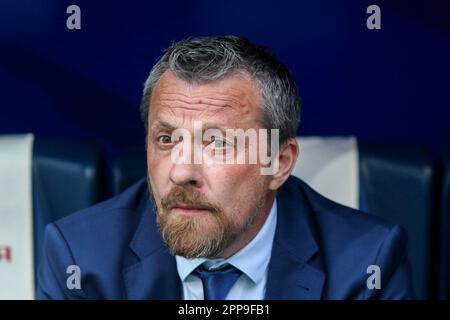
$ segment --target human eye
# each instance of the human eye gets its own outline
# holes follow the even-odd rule
[[[216,149],[226,149],[232,147],[232,144],[225,140],[219,137],[212,136],[214,137],[211,138],[213,146]]]
[[[159,144],[167,146],[168,145],[172,144],[172,139],[170,135],[167,135],[163,134],[165,135],[160,135],[157,137],[157,141]]]

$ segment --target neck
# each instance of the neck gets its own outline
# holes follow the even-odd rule
[[[261,211],[248,229],[235,239],[223,252],[220,256],[222,258],[227,259],[232,256],[252,241],[261,229],[265,222],[271,210],[275,198],[276,192],[271,192],[266,198],[266,200]]]

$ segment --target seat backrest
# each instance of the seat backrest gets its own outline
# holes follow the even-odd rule
[[[399,224],[405,228],[408,233],[408,253],[411,264],[416,297],[417,299],[427,299],[430,295],[431,231],[433,216],[433,164],[431,156],[420,147],[408,145],[363,145],[359,147],[360,161],[360,182],[361,210],[377,215],[388,221]]]
[[[0,135],[0,299],[34,299],[34,255],[32,195],[32,179],[31,175],[33,143],[33,134],[14,134],[10,135]]]
[[[112,168],[113,173],[112,176],[113,184],[112,189],[114,195],[117,195],[136,182],[147,175],[146,152],[144,145],[135,145],[127,148],[117,157],[113,163]]]
[[[100,165],[103,157],[99,148],[94,144],[83,141],[45,140],[36,139],[34,143],[32,169],[33,194],[35,261],[35,266],[39,265],[39,259],[41,255],[44,230],[47,224],[74,212],[92,205],[99,201],[100,175]]]
[[[358,147],[356,137],[297,137],[297,141],[300,149],[298,159],[291,174],[301,179],[314,189],[326,197],[338,203],[357,209],[359,208],[359,170]]]
[[[442,160],[442,167],[443,171],[441,184],[442,184],[441,190],[440,213],[440,262],[439,267],[440,271],[439,282],[439,299],[450,299],[450,144],[444,148]]]

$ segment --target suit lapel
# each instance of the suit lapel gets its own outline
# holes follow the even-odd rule
[[[269,268],[265,299],[317,300],[321,298],[323,288],[325,280],[325,275],[319,259],[315,257],[318,250],[318,247],[311,219],[310,220],[311,210],[301,192],[299,186],[293,185],[297,182],[290,178],[279,191],[277,195],[278,212],[277,225]]]
[[[277,300],[281,299],[290,300],[320,300],[325,279],[324,273],[317,269],[309,265],[296,260],[289,256],[289,254],[285,254],[283,255],[276,255],[272,256],[273,261],[278,260],[278,262],[273,262],[269,267],[269,275],[266,290],[265,300]]]
[[[130,244],[131,250],[129,260],[134,261],[123,270],[124,286],[127,299],[139,300],[143,299],[154,300],[160,300],[171,299],[178,300],[182,298],[181,287],[182,289],[181,281],[178,275],[175,258],[170,253],[157,230],[154,211],[151,203],[148,199],[144,199],[138,211],[142,212],[142,217],[134,237]],[[138,259],[136,263],[136,256]]]
[[[175,260],[165,248],[161,249],[140,261],[140,262],[124,270],[123,275],[125,283],[126,294],[128,299],[137,300],[179,300],[182,298],[181,289],[181,282],[177,272]]]

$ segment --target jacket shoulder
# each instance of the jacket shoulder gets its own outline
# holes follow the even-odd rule
[[[114,218],[120,218],[120,215],[127,215],[128,219],[134,213],[138,212],[144,203],[143,202],[148,199],[148,191],[145,179],[141,179],[122,193],[114,197],[89,207],[76,212],[58,220],[53,223],[62,229],[81,228],[89,226],[96,226],[100,224],[107,227],[110,223],[104,224],[104,221],[113,222]]]
[[[387,234],[392,228],[397,227],[402,228],[398,226],[372,214],[348,207],[331,200],[323,196],[303,181],[295,177],[291,176],[286,183],[285,190],[293,196],[298,197],[304,202],[309,212],[311,212],[313,220],[315,220],[316,226],[324,230],[330,228],[331,234],[336,234],[343,236],[347,235],[357,237],[362,233],[372,230],[381,236]]]
[[[95,297],[100,299],[117,298],[122,296],[122,288],[110,279],[120,279],[124,263],[131,262],[125,259],[134,259],[128,253],[129,244],[144,213],[151,208],[145,178],[116,197],[70,215],[50,224],[46,227],[44,243],[44,253],[38,273],[38,287],[37,294],[38,298],[82,298],[86,296]],[[81,291],[65,289],[66,268],[72,265],[79,267],[83,280],[83,287]],[[106,285],[109,290],[97,290]]]
[[[328,280],[328,298],[335,299],[342,299],[393,298],[411,297],[412,291],[407,268],[407,234],[403,227],[386,221],[378,217],[337,203],[321,195],[298,178],[290,177],[287,182],[284,191],[292,197],[298,198],[299,203],[303,203],[302,210],[305,212],[299,212],[295,214],[305,214],[313,230],[320,254],[318,263],[323,266],[326,271]],[[366,283],[368,273],[374,266],[380,269],[382,273],[382,290],[367,290]],[[392,285],[401,277],[400,285]]]

